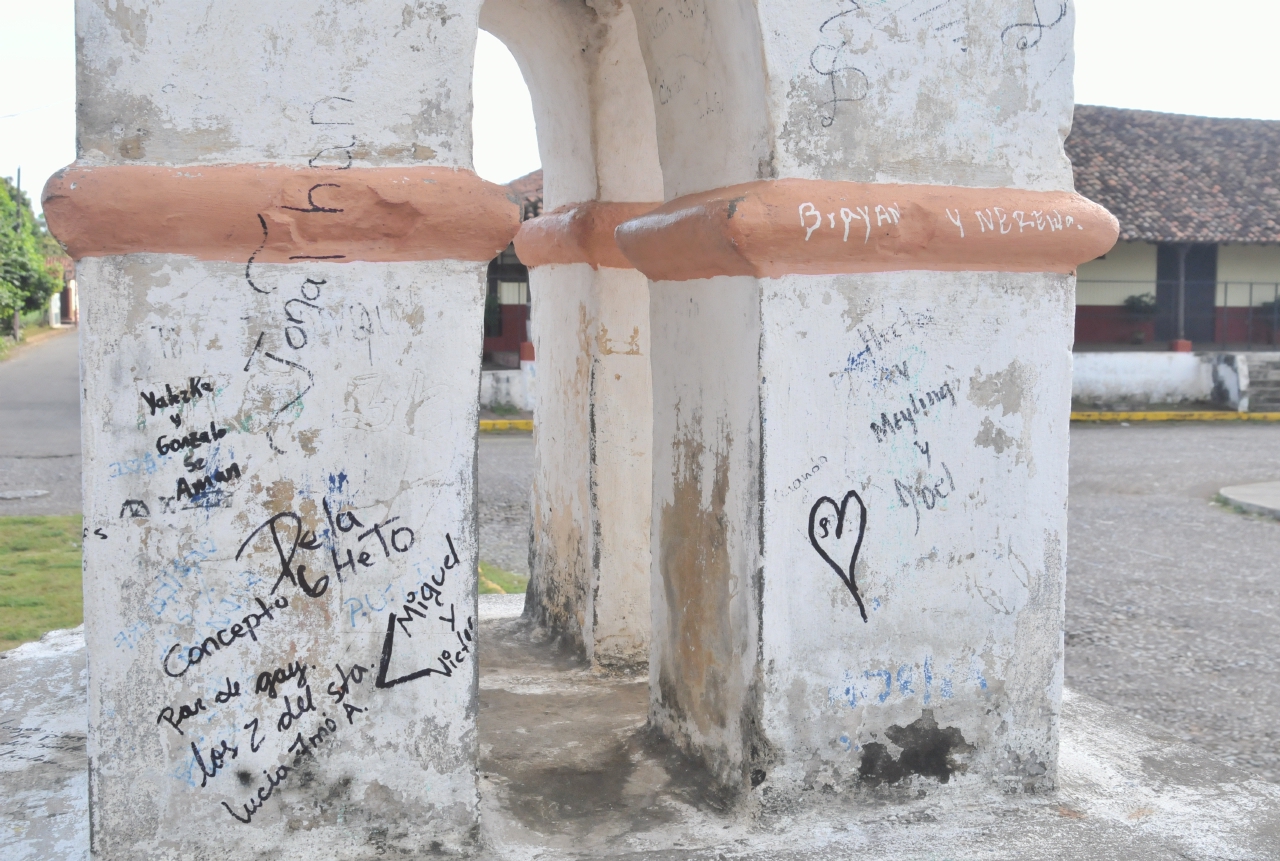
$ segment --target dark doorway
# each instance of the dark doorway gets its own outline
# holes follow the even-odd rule
[[[1178,324],[1179,248],[1187,247],[1185,293],[1185,338],[1193,342],[1212,342],[1216,340],[1215,323],[1215,309],[1217,270],[1217,244],[1194,244],[1183,246],[1176,244],[1159,244],[1157,258],[1157,294],[1156,340],[1164,341],[1179,338]]]

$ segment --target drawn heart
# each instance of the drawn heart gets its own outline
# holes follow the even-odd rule
[[[868,617],[856,583],[854,572],[862,544],[867,520],[867,508],[856,491],[849,491],[839,505],[831,497],[822,497],[812,507],[809,520],[809,536],[812,546],[841,579],[854,597],[864,622],[868,622]],[[851,500],[857,501],[858,513],[855,537],[854,525],[849,518],[849,504]],[[845,558],[849,560],[846,568],[835,560]]]

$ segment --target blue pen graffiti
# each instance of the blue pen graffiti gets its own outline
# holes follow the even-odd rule
[[[353,597],[344,599],[344,607],[349,613],[349,619],[351,627],[357,627],[357,616],[362,620],[370,619],[370,613],[379,613],[387,609],[391,602],[391,595],[395,587],[389,583],[381,592],[373,593],[378,599],[377,603],[371,598],[370,593],[366,592],[362,599]]]
[[[935,695],[945,699],[952,699],[955,695],[956,668],[951,664],[945,666],[942,677],[936,676],[932,657],[926,657],[922,666],[904,664],[895,669],[864,670],[860,675],[852,671],[844,672],[839,683],[828,688],[828,700],[830,704],[855,708],[868,703],[885,703],[895,696],[900,699],[920,696],[924,705],[930,705]],[[960,674],[961,684],[972,684],[979,690],[986,691],[989,684],[976,664]]]
[[[150,475],[155,473],[158,465],[156,460],[149,452],[140,458],[134,458],[109,464],[109,477],[114,479],[127,475],[138,475],[143,474]]]

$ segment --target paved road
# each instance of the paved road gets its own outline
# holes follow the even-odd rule
[[[0,491],[46,490],[49,495],[23,500],[0,500],[0,514],[75,514],[81,511],[78,339],[76,329],[67,329],[38,344],[20,348],[10,359],[0,363]]]
[[[1071,688],[1144,717],[1236,764],[1280,783],[1280,648],[1280,521],[1239,514],[1212,502],[1221,486],[1280,479],[1280,425],[1237,426],[1169,424],[1125,427],[1074,426],[1072,433],[1066,639],[1066,682]]]
[[[526,433],[481,434],[478,458],[479,485],[478,489],[479,551],[482,559],[508,571],[528,575],[529,530],[531,521],[530,497],[533,475],[533,435]]]

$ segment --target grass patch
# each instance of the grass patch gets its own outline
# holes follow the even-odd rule
[[[82,544],[82,517],[47,517],[0,517],[0,651],[11,649],[26,642],[37,640],[48,631],[76,627],[83,622],[83,600],[81,570]],[[525,593],[529,577],[509,572],[483,561],[479,564],[479,590],[481,594]]]
[[[77,627],[83,620],[83,598],[81,578],[81,556],[82,520],[80,516],[44,517],[0,517],[0,652],[37,639],[51,630]]]
[[[526,591],[529,578],[526,576],[508,572],[482,560],[479,564],[479,594],[507,594],[522,593]]]

